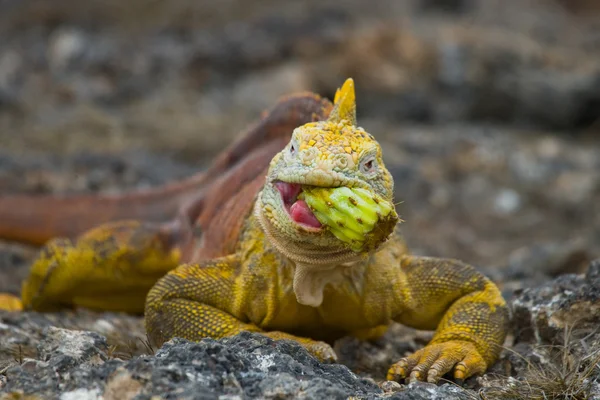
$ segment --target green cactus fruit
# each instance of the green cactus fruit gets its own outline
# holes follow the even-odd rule
[[[370,251],[378,247],[392,232],[399,219],[392,203],[371,191],[361,188],[340,187],[336,188],[327,188],[308,186],[304,188],[299,197],[305,201],[321,224],[328,227],[332,234],[355,252]]]

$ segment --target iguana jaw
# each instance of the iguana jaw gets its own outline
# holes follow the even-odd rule
[[[309,252],[319,248],[319,252],[337,254],[341,251],[345,252],[348,250],[345,245],[332,235],[316,218],[304,201],[297,199],[304,185],[296,182],[286,182],[276,177],[267,181],[257,200],[257,205],[261,210],[262,216],[272,230],[276,231],[278,236],[286,242],[293,243]]]

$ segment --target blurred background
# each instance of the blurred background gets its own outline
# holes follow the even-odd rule
[[[379,139],[385,150],[386,163],[396,178],[396,198],[408,241],[415,253],[458,258],[478,266],[503,284],[504,291],[541,282],[560,273],[581,271],[588,259],[600,256],[600,3],[596,0],[318,0],[292,1],[270,0],[87,0],[0,0],[0,193],[51,193],[112,192],[151,186],[190,175],[204,168],[213,156],[282,95],[309,89],[330,98],[348,76],[356,82],[359,124]],[[0,291],[16,291],[36,250],[12,243],[0,243]]]

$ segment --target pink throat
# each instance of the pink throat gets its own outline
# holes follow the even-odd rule
[[[313,229],[322,227],[322,224],[317,219],[310,209],[305,201],[297,198],[302,191],[302,188],[300,184],[296,184],[283,182],[276,182],[275,185],[281,195],[285,208],[293,221],[299,224]]]

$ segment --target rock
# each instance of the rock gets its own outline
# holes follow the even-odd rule
[[[560,276],[545,284],[517,292],[510,302],[513,310],[512,332],[514,341],[509,350],[503,352],[498,362],[482,377],[478,379],[480,394],[484,394],[486,398],[564,398],[564,393],[576,393],[579,398],[600,398],[600,369],[600,332],[597,325],[600,320],[600,260],[591,262],[585,275],[572,274]]]
[[[288,341],[275,341],[262,335],[245,332],[233,337],[220,340],[206,339],[196,343],[177,338],[167,343],[154,355],[135,357],[130,360],[110,359],[105,352],[106,340],[98,334],[82,331],[72,331],[56,328],[47,328],[39,347],[39,359],[27,359],[5,371],[4,390],[8,393],[41,396],[48,399],[150,399],[154,397],[183,399],[250,398],[277,399],[345,399],[352,397],[371,399],[385,398],[398,399],[467,399],[467,391],[454,385],[411,384],[407,386],[389,382],[382,385],[387,394],[371,379],[360,378],[343,365],[320,363],[298,344]]]
[[[403,390],[403,385],[397,382],[393,381],[385,381],[380,384],[381,389],[386,393],[395,393],[400,391]]]
[[[412,353],[427,344],[431,339],[433,333],[424,331],[418,331],[399,324],[392,324],[385,334],[380,339],[367,341],[349,336],[340,339],[335,342],[334,349],[338,357],[338,362],[349,367],[354,372],[362,376],[380,380],[385,377],[390,366],[407,355]]]
[[[134,378],[132,374],[123,368],[118,368],[111,377],[107,384],[103,395],[105,400],[117,400],[121,399],[126,400],[132,399],[140,393],[143,387],[142,383]]]
[[[168,343],[154,356],[139,357],[126,362],[119,360],[109,360],[101,349],[105,344],[105,340],[97,334],[49,328],[39,347],[41,357],[44,361],[32,360],[7,370],[7,390],[41,394],[49,398],[57,398],[59,390],[75,398],[93,398],[104,393],[107,398],[130,398],[141,393],[143,398],[148,398],[152,395],[173,396],[180,398],[215,398],[220,395],[274,398],[295,398],[302,393],[302,398],[345,398],[354,394],[363,395],[380,393],[380,389],[372,382],[359,378],[342,365],[328,365],[319,363],[299,345],[287,342],[275,342],[263,336],[246,333],[222,341],[208,340],[197,343],[176,339]]]
[[[505,188],[500,191],[495,199],[494,204],[494,209],[498,214],[503,215],[507,215],[512,214],[517,211],[521,206],[522,201],[520,195],[514,190]]]
[[[560,276],[554,280],[542,286],[519,291],[511,301],[513,316],[513,332],[516,342],[533,342],[539,344],[565,344],[565,330],[573,327],[573,332],[587,337],[591,344],[596,340],[600,345],[600,333],[597,328],[600,320],[600,259],[591,262],[585,275],[568,274]]]
[[[380,386],[387,395],[389,399],[406,400],[437,399],[440,400],[445,399],[456,400],[473,398],[469,396],[468,392],[458,386],[446,384],[439,386],[433,384],[417,382],[418,383],[412,383],[406,386],[392,381],[384,381]]]
[[[405,390],[398,392],[386,398],[396,400],[457,400],[472,399],[475,395],[455,385],[449,384],[444,384],[440,386],[432,384],[419,382],[409,384]]]
[[[28,358],[52,358],[52,351],[62,351],[62,349],[52,350],[58,339],[50,328],[58,326],[64,328],[66,332],[77,331],[92,331],[101,334],[92,340],[94,346],[110,357],[115,356],[130,358],[135,355],[147,354],[151,352],[145,341],[145,332],[142,317],[116,313],[98,313],[82,309],[50,313],[24,312],[0,312],[0,371],[7,367]],[[85,359],[97,358],[100,353],[92,349],[90,344],[82,343],[84,351],[89,351],[90,356],[85,355]],[[100,341],[99,337],[106,337],[108,348]],[[62,354],[79,359],[76,354]],[[42,357],[39,350],[43,351]]]
[[[58,71],[69,67],[69,65],[74,63],[78,57],[80,57],[88,45],[82,33],[76,30],[62,28],[53,33],[49,39],[49,43],[47,57],[51,68]]]
[[[500,288],[505,299],[511,299],[515,292],[528,288],[536,287],[560,275],[569,273],[574,274],[581,273],[586,270],[591,259],[590,253],[587,248],[584,240],[577,239],[563,242],[539,242],[518,248],[512,251],[502,265],[490,266],[481,269],[484,274],[499,284]]]
[[[566,273],[583,273],[587,269],[590,259],[586,251],[585,245],[579,239],[565,242],[536,243],[529,246],[522,247],[515,250],[509,255],[505,273],[505,280],[512,279],[519,279],[538,278],[538,283],[541,275],[548,277],[554,278]]]
[[[94,364],[99,364],[107,359],[106,352],[108,346],[105,338],[98,334],[93,332],[68,330],[50,326],[43,331],[44,339],[38,344],[38,357],[42,360],[55,362],[57,358],[62,358],[77,365],[86,362],[90,362]]]
[[[17,389],[27,393],[46,396],[52,393],[59,393],[70,390],[73,382],[79,382],[92,374],[92,366],[103,364],[108,359],[105,352],[107,348],[106,339],[96,333],[83,331],[73,331],[49,326],[44,332],[44,337],[38,345],[38,359],[24,359],[17,365],[9,368],[6,372],[7,381],[6,390],[11,391]],[[100,390],[99,383],[91,382],[86,388],[92,390]]]
[[[168,343],[157,353],[151,366],[150,391],[162,395],[179,391],[183,393],[194,393],[201,391],[239,396],[277,398],[345,398],[351,395],[363,395],[380,393],[380,389],[372,382],[359,378],[344,366],[337,364],[321,364],[297,344],[285,341],[274,341],[257,334],[243,333],[235,337],[218,341],[206,339],[198,344],[176,339]],[[134,366],[133,370],[139,375],[144,366]],[[180,379],[172,379],[175,374]],[[138,362],[144,361],[141,357]]]

